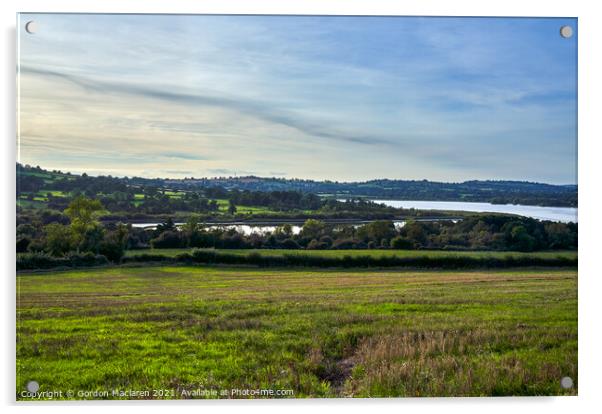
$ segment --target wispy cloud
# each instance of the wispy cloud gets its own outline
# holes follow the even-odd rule
[[[223,97],[195,94],[176,93],[163,90],[120,83],[114,83],[91,80],[78,76],[47,70],[31,68],[24,66],[19,71],[24,74],[32,74],[44,76],[55,77],[66,80],[80,87],[89,92],[97,92],[107,94],[127,94],[145,98],[171,102],[184,105],[211,106],[231,109],[245,115],[249,115],[274,124],[281,124],[295,129],[302,133],[313,136],[370,145],[391,144],[392,142],[377,136],[347,134],[328,130],[328,125],[323,125],[307,120],[301,115],[293,113],[286,113],[263,103],[242,99],[231,99]]]

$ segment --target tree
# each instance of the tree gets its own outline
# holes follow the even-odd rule
[[[95,224],[87,229],[84,235],[83,239],[80,243],[78,247],[80,251],[86,252],[92,252],[99,255],[100,244],[105,236],[105,229],[99,224]]]
[[[533,251],[535,246],[535,238],[528,234],[526,229],[523,225],[519,225],[512,228],[511,233],[511,239],[513,244],[513,248],[519,251]]]
[[[408,238],[416,243],[419,243],[423,245],[426,243],[427,235],[423,224],[415,221],[408,221],[402,229],[402,233],[406,234]]]
[[[44,231],[46,240],[46,249],[52,256],[61,256],[72,250],[74,238],[73,237],[73,233],[70,227],[55,223],[53,223],[44,227]]]
[[[129,230],[127,226],[121,223],[119,223],[116,229],[105,234],[104,239],[100,243],[99,248],[99,252],[105,256],[110,260],[114,262],[119,262],[123,256],[128,238],[129,234]]]
[[[317,239],[321,236],[325,229],[325,223],[322,221],[314,219],[307,219],[303,225],[301,233],[302,237],[307,237],[311,239]]]
[[[358,236],[364,239],[379,240],[384,239],[388,240],[395,236],[396,232],[395,226],[392,221],[385,221],[379,220],[366,224],[362,226],[358,229]]]
[[[74,241],[78,251],[80,245],[85,239],[86,232],[93,229],[99,225],[97,218],[105,211],[100,201],[84,197],[85,196],[78,196],[71,201],[68,207],[64,212],[70,219],[70,227],[73,233]]]
[[[229,203],[228,211],[230,215],[234,215],[236,213],[237,209],[237,208],[232,199],[231,200],[230,198]]]
[[[274,234],[276,237],[284,239],[287,238],[291,238],[293,235],[293,230],[291,225],[287,223],[280,226],[276,227]]]
[[[565,224],[559,223],[550,223],[545,225],[545,231],[548,238],[549,248],[554,249],[566,249],[572,246],[573,239],[571,233],[569,229]]]
[[[176,226],[172,218],[168,216],[168,219],[163,223],[159,223],[153,233],[155,237],[157,237],[163,233],[168,231],[173,232],[177,230]]]
[[[187,247],[191,247],[192,241],[200,228],[200,218],[197,214],[192,214],[182,226],[182,231],[186,239]]]

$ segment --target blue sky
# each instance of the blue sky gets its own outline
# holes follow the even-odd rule
[[[19,162],[72,172],[155,177],[252,175],[352,181],[379,178],[460,181],[472,179],[514,179],[567,184],[576,182],[576,35],[567,40],[559,35],[559,28],[567,23],[577,32],[576,19],[260,16],[99,15],[24,14],[19,20]],[[30,19],[36,22],[37,32],[32,35],[21,29]]]

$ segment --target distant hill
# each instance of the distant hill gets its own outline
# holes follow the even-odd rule
[[[171,179],[163,180],[163,184],[178,189],[192,189],[200,187],[221,187],[227,189],[259,191],[298,191],[341,198],[350,197],[362,197],[386,199],[438,201],[455,201],[488,202],[496,204],[516,204],[552,206],[577,207],[577,185],[558,185],[521,181],[479,181],[475,180],[458,183],[448,183],[423,180],[399,180],[381,179],[362,182],[342,182],[273,178],[249,177],[240,177],[191,179]]]
[[[424,180],[401,180],[381,179],[359,182],[316,181],[311,180],[255,177],[186,178],[182,179],[156,178],[152,179],[138,177],[122,178],[109,177],[97,177],[98,182],[117,188],[121,186],[140,186],[189,191],[218,187],[228,190],[243,190],[268,192],[275,191],[295,191],[315,194],[326,197],[345,198],[363,198],[409,200],[487,202],[498,204],[516,204],[565,207],[578,207],[578,185],[559,185],[522,181],[471,180],[460,183],[449,183]],[[76,179],[79,175],[55,171],[48,171],[38,167],[24,166],[17,164],[17,172],[23,177],[36,177],[47,182],[63,179]],[[28,182],[22,180],[21,187]]]

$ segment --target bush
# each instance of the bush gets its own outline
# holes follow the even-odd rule
[[[368,248],[368,244],[363,241],[358,241],[360,242],[355,243],[353,247],[353,248],[358,249],[366,249]]]
[[[329,236],[325,235],[327,236],[324,236],[320,237],[319,241],[322,243],[325,243],[327,246],[328,247],[332,246],[333,242],[333,239]]]
[[[396,249],[413,249],[415,246],[413,241],[407,238],[401,237],[400,236],[393,238],[391,241],[391,248]]]
[[[17,240],[16,245],[16,252],[18,253],[22,253],[26,252],[31,242],[32,241],[28,238],[26,237],[22,237]]]
[[[54,257],[48,254],[42,253],[29,253],[17,256],[16,266],[17,270],[52,269],[50,268],[65,267],[80,267],[101,266],[110,263],[104,255],[95,255],[89,252],[82,254],[73,253],[63,257]]]
[[[312,250],[323,250],[328,248],[329,246],[327,243],[318,241],[319,240],[314,239],[307,245],[307,249]]]
[[[124,255],[124,246],[119,240],[106,239],[100,242],[99,249],[99,253],[107,257],[110,261],[118,263]]]
[[[336,240],[335,240],[332,246],[333,249],[353,249],[359,241],[352,239],[338,239]]]
[[[300,248],[299,244],[295,241],[289,238],[284,240],[283,240],[280,245],[282,249],[298,249]]]
[[[140,255],[127,256],[122,258],[121,263],[141,263],[162,262],[172,262],[176,259],[165,255],[157,254],[138,254]]]
[[[84,253],[71,253],[66,256],[66,259],[70,262],[69,267],[79,267],[96,266],[105,265],[109,263],[107,257],[103,255],[96,255],[90,252]]]
[[[184,241],[178,231],[165,231],[155,238],[150,241],[152,247],[157,249],[166,248],[175,248],[184,247]]]
[[[248,247],[244,239],[240,234],[237,233],[230,236],[224,235],[221,241],[221,248],[230,249],[239,249],[248,248]]]

